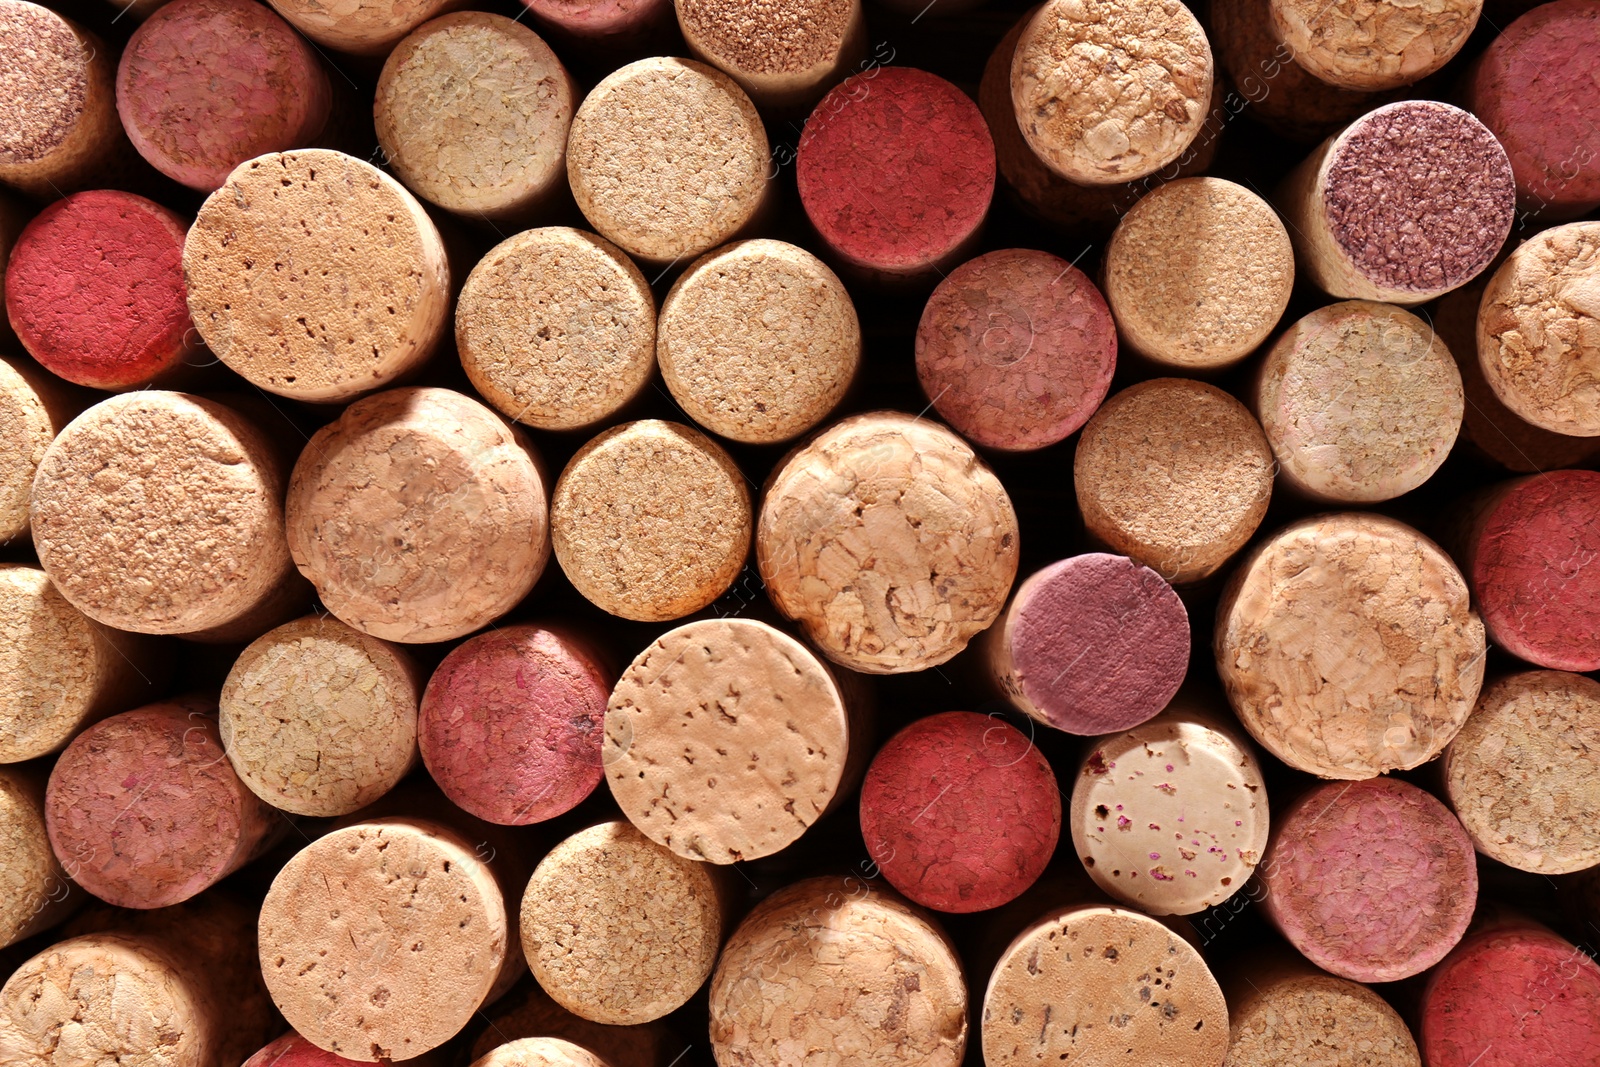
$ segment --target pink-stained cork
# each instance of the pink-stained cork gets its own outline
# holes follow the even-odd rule
[[[362,1061],[354,1061],[319,1048],[297,1033],[291,1030],[265,1046],[245,1060],[242,1067],[356,1067]]]
[[[644,35],[673,18],[673,0],[523,0],[524,4],[540,23],[576,38],[605,41]]]

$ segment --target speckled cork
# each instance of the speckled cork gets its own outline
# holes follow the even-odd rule
[[[1219,604],[1214,648],[1218,670],[1236,714],[1259,743],[1292,767],[1327,778],[1362,780],[1396,769],[1411,769],[1435,757],[1456,734],[1479,696],[1486,651],[1483,623],[1469,604],[1467,584],[1453,562],[1433,542],[1405,524],[1376,514],[1344,513],[1310,518],[1290,525],[1262,542],[1237,568]]]
[[[530,591],[550,556],[546,482],[536,453],[520,432],[479,402],[445,388],[424,387],[389,390],[357,402],[311,438],[292,474],[285,508],[289,547],[297,567],[314,584],[324,605],[340,620],[373,637],[402,642],[433,642],[465,636],[507,612]]]
[[[968,995],[958,958],[943,931],[896,895],[854,878],[811,878],[773,893],[749,914],[726,944],[710,988],[710,1040],[718,1062],[749,1067],[788,1067],[821,1049],[848,1050],[852,1061],[882,1067],[955,1067],[962,1062],[968,1036]]]
[[[760,444],[789,440],[819,423],[838,405],[855,376],[861,357],[861,326],[849,294],[834,272],[805,249],[780,241],[760,239],[738,242],[715,251],[691,264],[674,284],[662,304],[655,352],[666,386],[680,406],[700,426],[730,440]]]
[[[1105,397],[1117,362],[1116,327],[1104,297],[1091,280],[1068,262],[1044,251],[1006,248],[965,262],[941,281],[923,309],[914,342],[918,381],[933,407],[956,430],[976,445],[1007,451],[1027,451],[1058,443],[1083,425]]]
[[[1281,480],[1303,494],[1328,503],[1373,503],[1398,497],[1426,482],[1447,458],[1461,426],[1465,405],[1461,376],[1452,355],[1428,321],[1392,305],[1363,301],[1347,301],[1321,307],[1292,324],[1271,346],[1257,374],[1251,402],[1279,464]]]
[[[1272,490],[1273,456],[1259,424],[1244,405],[1214,386],[1187,378],[1159,378],[1134,385],[1109,399],[1085,427],[1074,457],[1074,480],[1087,531],[1115,552],[1129,556],[1176,584],[1197,581],[1215,572],[1248,541],[1264,517]]]
[[[503,16],[480,11],[453,12],[426,23],[402,40],[385,62],[376,90],[374,117],[379,143],[392,171],[411,191],[435,204],[472,218],[521,221],[550,204],[565,190],[567,134],[576,104],[578,88],[556,55],[531,28]]]
[[[530,1037],[504,1043],[473,1062],[472,1067],[611,1067],[609,1062],[587,1048],[557,1037]]]
[[[468,1056],[474,1061],[508,1042],[527,1037],[556,1037],[590,1050],[612,1067],[669,1067],[669,1061],[681,1051],[682,1041],[661,1022],[621,1026],[595,1023],[573,1014],[552,1000],[530,976],[519,984],[485,1013],[486,1028],[472,1043]]]
[[[617,681],[606,708],[603,759],[608,786],[622,811],[648,838],[688,859],[725,864],[773,855],[795,841],[855,783],[870,754],[869,729],[861,694],[797,640],[759,621],[730,618],[695,621],[668,631],[637,656]]]
[[[1328,975],[1299,960],[1259,952],[1238,962],[1225,989],[1230,1009],[1230,1040],[1225,1067],[1423,1067],[1415,1040],[1400,1015],[1378,994],[1359,984]]]
[[[310,40],[325,48],[361,57],[382,57],[391,52],[402,38],[427,21],[464,5],[461,0],[270,0],[274,9]]]
[[[812,104],[864,50],[864,26],[861,0],[795,0],[783,3],[748,4],[734,0],[674,0],[678,25],[693,55],[732,76],[759,106],[787,111]]]
[[[1359,91],[1375,91],[1409,85],[1441,68],[1460,51],[1478,22],[1484,0],[1430,0],[1408,5],[1374,2],[1329,4],[1316,0],[1271,0],[1269,7],[1271,32],[1288,50],[1296,62],[1314,76],[1334,86]]]
[[[608,48],[634,46],[674,20],[673,0],[522,0],[538,22],[554,32],[565,36],[581,46]]]
[[[7,860],[0,868],[0,948],[8,946],[63,921],[84,899],[51,849],[44,816],[45,775],[37,768],[0,767],[0,852]]]
[[[30,533],[29,499],[35,475],[50,443],[78,412],[80,402],[50,376],[24,359],[0,357],[0,439],[8,443],[0,453],[0,544],[17,541]]]

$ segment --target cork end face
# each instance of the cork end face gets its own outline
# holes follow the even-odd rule
[[[1365,7],[1319,3],[1315,0],[1271,0],[1269,8],[1272,30],[1298,63],[1314,76],[1330,85],[1357,91],[1380,91],[1412,84],[1444,66],[1464,46],[1478,22],[1484,0],[1440,0],[1436,3],[1404,5],[1388,4]]]
[[[677,0],[675,5],[679,26],[692,50],[746,86],[758,99],[767,92],[777,95],[811,92],[814,101],[822,83],[839,67],[852,32],[859,28],[862,13],[860,0],[799,0],[781,5],[759,6],[725,0]]]
[[[458,5],[460,0],[357,0],[336,5],[320,0],[272,0],[274,9],[304,35],[324,47],[358,56],[383,57],[406,35],[430,19]]]
[[[24,175],[44,164],[72,139],[87,106],[95,78],[91,68],[95,53],[95,44],[78,33],[71,22],[47,8],[24,0],[0,0],[0,39],[6,40],[14,58],[0,76],[0,178]]]
[[[0,854],[7,858],[0,870],[0,949],[17,942],[61,916],[61,907],[72,895],[72,885],[50,846],[37,780],[12,768],[0,767]]]
[[[0,358],[0,439],[9,445],[0,455],[0,545],[16,541],[29,532],[29,498],[34,477],[46,450],[63,423],[52,410],[47,394],[42,393],[7,360]]]
[[[472,1063],[472,1067],[613,1067],[610,1063],[585,1047],[560,1038],[543,1036],[518,1039],[502,1044]]]
[[[1423,1067],[1415,1040],[1399,1014],[1375,993],[1358,984],[1319,974],[1304,974],[1279,980],[1256,991],[1243,1009],[1231,1004],[1231,1034],[1226,1063],[1231,1067],[1302,1067],[1311,1063],[1321,1067]]]
[[[44,571],[19,564],[0,565],[0,715],[0,763],[17,763],[49,754],[65,746],[96,711],[103,713],[111,679],[105,658],[117,655],[93,622],[77,610],[53,587]]]

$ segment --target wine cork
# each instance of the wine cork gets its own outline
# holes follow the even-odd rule
[[[33,209],[19,197],[0,187],[0,310],[3,310],[4,286],[8,259],[18,237],[34,214]],[[0,313],[0,346],[6,346],[9,352],[17,340],[6,315]]]
[[[577,205],[596,230],[634,257],[651,264],[666,265],[701,254],[724,243],[749,224],[765,200],[768,181],[768,142],[760,117],[743,89],[721,72],[697,62],[672,58],[649,58],[624,66],[605,77],[584,99],[573,120],[568,142],[567,173]]]
[[[243,1062],[243,1067],[351,1067],[358,1062],[321,1049],[291,1030],[263,1047]],[[433,1059],[427,1056],[415,1059],[416,1067],[433,1067]]]
[[[862,271],[892,279],[921,277],[947,266],[974,242],[992,201],[995,175],[994,146],[982,116],[973,101],[952,83],[922,70],[894,66],[874,68],[851,77],[831,91],[811,112],[797,146],[796,173],[801,205],[823,244],[843,263]]]
[[[421,206],[399,183],[371,165],[329,149],[307,149],[264,155],[239,166],[202,206],[185,244],[183,260],[190,312],[203,339],[222,362],[261,389],[302,401],[347,401],[381,387],[427,360],[445,330],[449,314],[450,274],[441,238]]]
[[[610,1067],[607,1061],[585,1047],[554,1037],[532,1037],[505,1043],[476,1060],[471,1067]]]
[[[433,642],[462,637],[506,613],[532,589],[549,556],[547,489],[536,452],[510,424],[476,401],[444,388],[391,389],[356,403],[313,436],[292,473],[285,509],[289,544],[296,565],[315,586],[324,605],[342,621],[364,633],[390,641]]]
[[[18,541],[30,532],[29,499],[36,472],[50,443],[78,411],[79,405],[75,398],[48,375],[20,359],[0,358],[0,438],[9,444],[0,453],[0,544]]]
[[[1116,365],[1117,343],[1114,320],[1103,296],[1090,279],[1066,261],[1043,251],[1009,249],[985,254],[961,265],[940,282],[923,310],[916,333],[915,354],[919,384],[940,416],[976,445],[1008,451],[1034,450],[1057,443],[1081,427],[1105,398]]]
[[[53,441],[39,466],[32,493],[32,534],[41,564],[63,596],[80,611],[104,625],[140,633],[192,634],[238,622],[272,601],[293,574],[283,530],[283,467],[265,434],[235,411],[211,400],[176,392],[140,391],[103,400],[72,421]]]
[[[1116,321],[1122,343],[1156,364],[1190,371],[1219,369],[1242,360],[1266,339],[1286,309],[1294,279],[1293,250],[1282,222],[1269,204],[1242,186],[1217,178],[1189,178],[1163,184],[1138,201],[1118,225],[1105,251],[1105,295]]]
[[[672,0],[523,0],[524,5],[541,25],[570,43],[572,47],[602,50],[610,54],[642,45],[666,26],[675,22]]]
[[[850,417],[827,429],[789,457],[770,477],[758,521],[756,549],[760,574],[775,607],[800,624],[824,656],[854,671],[884,675],[920,670],[948,661],[999,616],[1018,569],[1019,531],[1011,501],[1000,481],[960,438],[937,425],[895,412],[876,412]]]
[[[1323,973],[1299,960],[1267,959],[1257,953],[1236,966],[1241,981],[1226,988],[1230,1013],[1230,1038],[1226,1067],[1423,1067],[1416,1043],[1402,1018],[1383,998],[1364,986]]]
[[[84,900],[52,850],[47,832],[44,810],[45,777],[36,770],[18,767],[0,767],[0,852],[7,860],[0,868],[0,948],[12,945],[64,920]]]
[[[208,360],[189,316],[182,263],[188,224],[177,214],[141,196],[116,190],[94,190],[71,195],[50,205],[25,227],[14,246],[5,279],[5,310],[24,348],[47,370],[78,385],[115,391],[144,387],[190,363]]]
[[[759,1067],[779,1067],[801,1061],[818,1049],[846,1050],[855,1062],[912,1067],[955,1067],[962,1062],[967,1039],[967,993],[959,961],[943,932],[897,896],[855,879],[811,878],[778,891],[756,906],[726,944],[710,988],[710,1040],[718,1062]]]
[[[1487,382],[1500,401],[1520,418],[1543,429],[1573,436],[1600,437],[1600,340],[1593,335],[1593,321],[1600,316],[1600,222],[1580,222],[1545,230],[1515,249],[1489,280],[1480,305],[1476,332],[1478,355]]]
[[[730,440],[759,444],[789,440],[818,424],[838,405],[855,376],[861,357],[861,329],[852,300],[837,276],[817,258],[798,246],[772,240],[749,240],[726,246],[698,259],[677,279],[662,305],[655,351],[665,384],[675,400],[696,423]]]
[[[1459,730],[1480,692],[1486,651],[1483,623],[1470,606],[1466,582],[1451,560],[1432,542],[1410,527],[1374,513],[1344,513],[1301,520],[1267,538],[1238,566],[1219,604],[1215,641],[1216,664],[1235,712],[1257,742],[1294,768],[1324,777],[1357,780],[1421,765],[1436,756]]]
[[[1019,896],[1037,880],[1054,853],[1061,827],[1061,799],[1054,772],[1029,738],[997,716],[958,711],[921,718],[892,737],[875,756],[862,785],[860,816],[862,833],[873,861],[892,885],[914,902],[942,912],[975,912],[997,907]]]
[[[1248,541],[1264,517],[1272,490],[1273,456],[1259,424],[1242,404],[1216,387],[1192,379],[1162,378],[1136,384],[1109,399],[1084,428],[1073,463],[1077,497],[1088,532],[1116,552],[1132,557],[1175,584],[1194,582],[1215,572]]]
[[[852,786],[870,754],[864,708],[854,688],[795,639],[758,621],[729,618],[692,622],[666,632],[633,660],[613,689],[605,715],[604,767],[611,791],[621,810],[647,838],[688,859],[724,864],[772,856],[796,840]]]
[[[1256,378],[1251,402],[1279,464],[1279,474],[1285,483],[1316,500],[1335,503],[1373,503],[1403,495],[1427,481],[1447,459],[1461,425],[1465,404],[1461,378],[1452,355],[1427,321],[1394,306],[1364,301],[1347,301],[1319,308],[1294,323],[1271,346]]]
[[[1505,151],[1486,127],[1469,113],[1442,103],[1417,99],[1389,104],[1367,113],[1324,142],[1286,178],[1277,199],[1295,246],[1301,275],[1333,297],[1374,300],[1412,307],[1463,285],[1489,265],[1508,235],[1515,213],[1515,186]]]
[[[779,5],[752,5],[726,0],[674,0],[678,25],[693,55],[731,76],[758,105],[781,111],[810,106],[864,50],[864,26],[861,0],[807,0]]]
[[[1484,0],[1434,0],[1418,5],[1376,4],[1366,7],[1330,5],[1313,0],[1270,0],[1269,9],[1271,31],[1306,71],[1332,85],[1359,91],[1376,91],[1409,85],[1441,68],[1459,52],[1476,26]]]
[[[561,1007],[530,978],[520,983],[485,1015],[486,1028],[472,1043],[467,1057],[475,1061],[506,1043],[528,1037],[556,1037],[590,1050],[612,1067],[668,1067],[672,1058],[680,1053],[681,1041],[661,1022],[621,1026],[596,1023],[582,1018]]]
[[[386,60],[376,90],[374,116],[378,142],[396,176],[413,192],[450,211],[491,220],[521,220],[552,204],[565,191],[567,134],[576,104],[577,87],[557,56],[533,30],[504,16],[478,11],[454,12],[425,23],[400,42]]]
[[[565,575],[585,598],[611,614],[638,621],[667,621],[695,612],[715,601],[738,575],[749,552],[752,522],[750,497],[743,475],[724,451],[702,433],[676,423],[647,420],[617,426],[592,439],[572,457],[556,485],[551,510],[551,531],[555,554]]]
[[[274,9],[312,42],[328,49],[363,57],[384,57],[406,36],[429,20],[462,6],[462,0],[358,0],[334,4],[326,0],[270,0]]]
[[[430,678],[422,700],[418,731],[423,759],[432,777],[452,802],[477,817],[501,825],[522,825],[551,819],[582,803],[599,784],[603,774],[601,757],[604,716],[615,674],[585,642],[561,630],[537,625],[502,627],[469,639],[446,656]]]

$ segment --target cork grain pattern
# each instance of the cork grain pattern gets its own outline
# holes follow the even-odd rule
[[[1402,4],[1376,0],[1270,0],[1270,26],[1275,36],[1292,51],[1296,61],[1316,77],[1334,86],[1361,91],[1383,90],[1412,84],[1443,66],[1462,48],[1478,22],[1484,0],[1419,0]]]
[[[679,24],[692,47],[733,76],[757,82],[782,76],[802,76],[813,82],[829,73],[837,63],[848,35],[861,18],[860,0],[758,0],[754,3],[735,3],[728,0],[675,0]]]
[[[29,498],[34,477],[50,443],[71,418],[65,404],[60,404],[44,375],[19,371],[20,360],[0,359],[0,438],[9,444],[0,454],[0,543],[9,543],[29,532]]]
[[[1230,1043],[1223,1067],[1423,1067],[1415,1041],[1400,1016],[1380,996],[1363,986],[1323,974],[1305,973],[1262,984],[1263,988],[1246,989],[1240,1003],[1230,1003]]]
[[[50,199],[60,195],[60,185],[81,187],[124,141],[115,106],[113,50],[93,34],[47,8],[21,0],[0,2],[0,37],[13,47],[15,59],[0,72],[0,179],[37,198]]]
[[[401,39],[424,22],[462,5],[462,0],[272,0],[273,8],[307,37],[325,47],[359,56],[384,56]]]
[[[8,766],[0,768],[0,854],[6,857],[5,865],[0,865],[0,947],[9,946],[61,919],[76,902],[68,875],[52,851],[43,813],[44,777],[27,769]],[[0,1049],[4,1049],[4,1038],[0,1036]]]
[[[504,1043],[472,1063],[472,1067],[611,1067],[608,1061],[585,1047],[557,1037],[540,1036],[520,1039]]]

